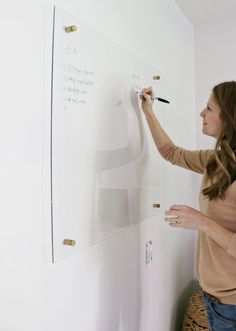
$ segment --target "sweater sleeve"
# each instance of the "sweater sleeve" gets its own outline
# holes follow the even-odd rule
[[[184,149],[177,146],[171,141],[162,146],[159,150],[160,154],[168,161],[169,161],[173,164],[193,171],[199,173],[204,173],[205,168],[207,164],[208,158],[212,155],[214,151],[212,150],[201,150],[193,151]]]
[[[229,243],[229,245],[227,251],[229,254],[235,258],[236,258],[236,233],[234,233]]]

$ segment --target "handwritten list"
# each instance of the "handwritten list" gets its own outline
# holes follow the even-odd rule
[[[86,104],[91,88],[95,83],[95,72],[84,67],[76,65],[73,62],[73,57],[77,57],[75,62],[78,62],[78,58],[80,55],[78,46],[71,44],[67,44],[67,50],[68,60],[64,66],[62,84],[63,94],[62,92],[63,98],[63,104],[65,109],[67,109],[72,105],[81,105]]]

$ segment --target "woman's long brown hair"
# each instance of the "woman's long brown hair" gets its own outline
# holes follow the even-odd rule
[[[229,82],[224,82],[218,85],[213,88],[213,95],[221,110],[220,115],[222,123],[222,128],[216,143],[214,153],[209,160],[206,169],[207,175],[210,182],[209,186],[203,189],[203,194],[209,198],[209,200],[220,198],[225,199],[225,192],[230,185],[236,180],[236,108],[236,81],[231,81]]]

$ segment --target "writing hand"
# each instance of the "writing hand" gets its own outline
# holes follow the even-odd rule
[[[142,90],[140,94],[140,98],[142,101],[142,108],[144,112],[152,111],[153,100],[150,98],[155,95],[154,94],[152,87],[148,87],[143,89]]]

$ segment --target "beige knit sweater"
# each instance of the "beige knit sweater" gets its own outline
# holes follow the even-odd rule
[[[218,199],[210,201],[200,192],[199,202],[200,204],[200,211],[227,229],[233,232],[234,234],[226,250],[200,230],[198,233],[197,263],[196,269],[198,281],[203,290],[216,297],[223,303],[236,305],[236,181],[227,189],[224,200]],[[162,156],[173,164],[203,174],[201,190],[207,185],[207,178],[205,170],[207,162],[214,150],[209,150],[191,151],[180,148],[176,146],[170,141],[158,150]]]

